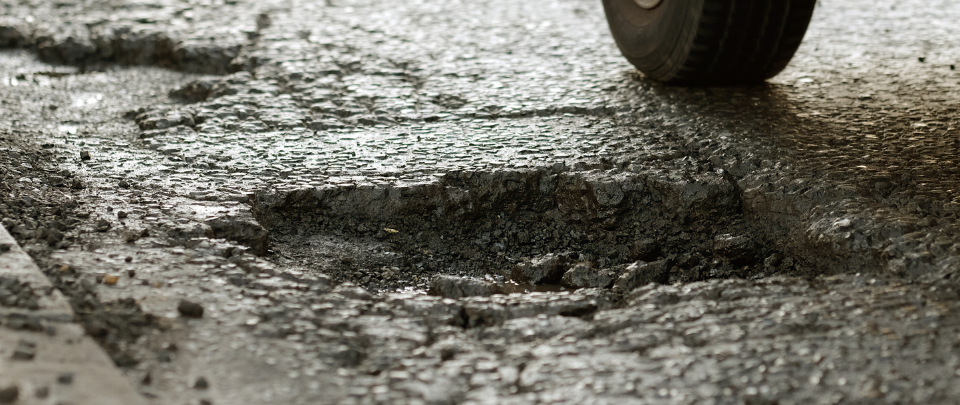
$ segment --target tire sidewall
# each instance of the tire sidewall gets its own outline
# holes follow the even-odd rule
[[[685,62],[694,40],[703,6],[703,0],[665,0],[657,7],[649,10],[641,8],[632,0],[603,0],[608,23],[618,46],[625,57],[640,70],[649,76],[659,80],[670,81],[674,72]]]

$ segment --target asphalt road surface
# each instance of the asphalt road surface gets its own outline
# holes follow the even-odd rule
[[[68,298],[87,333],[97,340],[149,404],[472,403],[714,403],[718,404],[955,403],[960,396],[960,134],[957,120],[960,103],[960,4],[950,1],[823,1],[791,66],[764,86],[717,88],[671,88],[643,78],[618,54],[597,1],[347,1],[162,0],[95,2],[4,1],[0,16],[0,85],[0,215],[4,224]],[[16,384],[15,378],[0,375],[0,384]]]

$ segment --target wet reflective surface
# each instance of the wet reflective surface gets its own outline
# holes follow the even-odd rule
[[[75,304],[90,307],[87,327],[116,303],[133,318],[156,317],[146,328],[123,322],[101,331],[100,341],[151,403],[629,403],[951,403],[956,396],[956,273],[960,266],[957,121],[960,7],[951,2],[841,0],[822,4],[791,67],[764,86],[741,88],[674,88],[651,82],[631,71],[608,36],[599,3],[576,0],[549,2],[366,1],[186,2],[172,0],[128,3],[19,3],[8,6],[0,24],[22,50],[5,51],[0,62],[2,221]],[[564,277],[583,288],[506,283],[509,294],[495,294],[483,279],[510,279],[514,274],[546,283]],[[460,275],[441,296],[423,295],[438,275]],[[204,306],[203,318],[186,318],[176,308],[184,298]],[[210,383],[207,390],[194,388],[200,376]]]

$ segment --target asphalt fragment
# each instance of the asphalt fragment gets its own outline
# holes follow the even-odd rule
[[[177,310],[182,316],[190,318],[200,318],[203,316],[204,310],[200,304],[185,300],[181,300],[177,306]]]
[[[8,385],[0,389],[0,403],[7,404],[14,403],[19,397],[19,387],[16,385]]]

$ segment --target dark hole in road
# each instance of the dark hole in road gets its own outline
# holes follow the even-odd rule
[[[745,218],[740,209],[740,190],[721,173],[708,173],[680,178],[654,171],[638,171],[612,166],[577,172],[561,165],[533,170],[450,173],[431,183],[402,186],[361,186],[260,193],[252,204],[257,221],[270,230],[279,261],[308,268],[318,268],[340,281],[352,281],[377,292],[407,288],[425,290],[438,275],[454,275],[494,281],[500,293],[590,287],[629,289],[648,282],[687,282],[715,278],[741,277],[748,278],[799,272],[792,259],[785,259],[768,240],[777,231]]]

